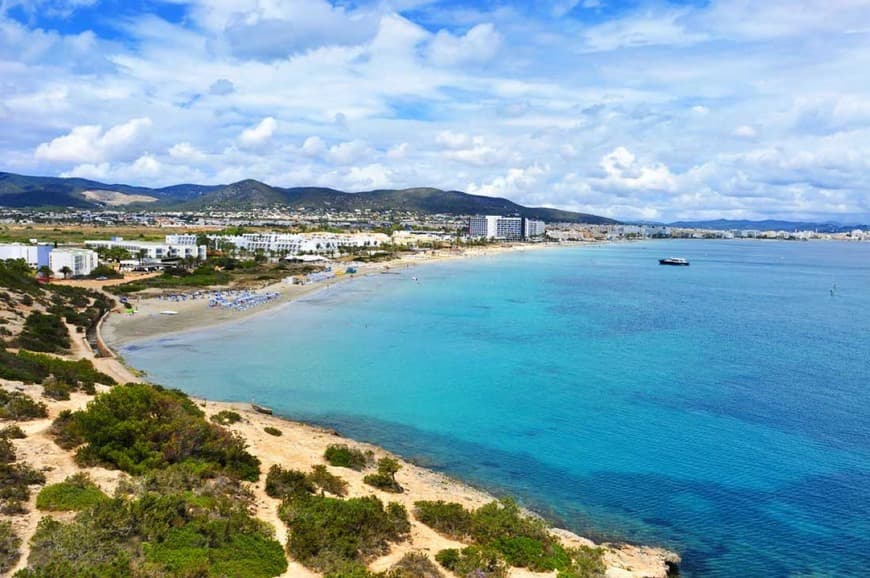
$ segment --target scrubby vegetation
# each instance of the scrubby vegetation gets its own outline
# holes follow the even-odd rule
[[[373,456],[372,452],[364,452],[355,448],[351,448],[345,444],[334,444],[328,446],[324,455],[325,460],[332,466],[349,468],[357,471],[361,471],[368,467],[373,461]]]
[[[416,502],[414,514],[419,521],[452,538],[462,540],[471,539],[473,545],[461,550],[447,550],[440,552],[436,558],[444,567],[462,576],[478,570],[488,577],[503,577],[506,566],[524,567],[536,572],[559,571],[559,578],[581,578],[603,576],[605,568],[601,558],[601,550],[588,548],[566,549],[549,532],[543,520],[524,515],[514,501],[506,499],[485,505],[473,512],[469,512],[459,504],[440,502]]]
[[[287,547],[289,553],[303,564],[318,571],[335,572],[350,564],[364,564],[376,556],[386,553],[390,542],[401,542],[411,529],[405,507],[395,503],[384,504],[374,496],[346,499],[309,495],[301,495],[285,499],[279,510],[279,515],[291,531]]]
[[[70,348],[70,340],[67,328],[62,319],[56,315],[37,311],[32,311],[26,319],[22,330],[15,343],[20,348],[40,352],[64,352]]]
[[[45,484],[45,476],[28,465],[23,463],[0,463],[0,514],[17,514],[26,512],[25,505],[30,497],[30,486],[41,484]]]
[[[283,432],[279,429],[272,426],[265,426],[264,428],[264,432],[270,435],[274,436],[279,437],[283,435]]]
[[[9,440],[10,439],[23,439],[27,437],[25,433],[20,426],[16,424],[11,425],[7,426],[0,429],[0,438]]]
[[[423,553],[417,552],[409,552],[402,557],[397,563],[393,565],[388,573],[386,578],[442,578],[443,574],[438,568],[438,566]]]
[[[347,483],[339,477],[332,474],[322,465],[315,465],[309,474],[296,470],[290,469],[284,469],[274,464],[270,469],[266,477],[265,490],[268,496],[280,499],[287,499],[306,496],[314,493],[319,490],[321,494],[328,493],[338,496],[344,496],[347,492]]]
[[[44,403],[35,401],[24,393],[14,391],[10,392],[4,389],[0,388],[0,419],[4,419],[20,421],[47,417],[47,409]]]
[[[211,421],[225,426],[233,424],[238,422],[242,420],[242,416],[238,413],[234,411],[228,410],[223,410],[210,417]]]
[[[179,463],[192,463],[220,470],[242,479],[254,481],[259,477],[259,460],[247,452],[242,438],[206,420],[202,411],[182,392],[145,384],[127,384],[100,395],[89,403],[86,410],[60,414],[52,428],[59,444],[66,448],[80,446],[76,454],[76,461],[82,465],[104,465],[117,468],[132,474],[141,474],[153,469]]]
[[[250,516],[251,497],[235,479],[189,464],[178,464],[146,475],[124,485],[120,497],[100,501],[78,513],[72,522],[65,524],[48,517],[41,522],[33,539],[29,569],[17,575],[24,578],[75,577],[134,577],[169,576],[202,577],[244,576],[254,578],[275,576],[286,571],[287,563],[280,544],[275,541],[270,526]]]
[[[443,535],[459,541],[465,540],[471,534],[472,520],[472,514],[460,504],[440,501],[415,501],[414,517],[424,524],[432,528]]]
[[[395,478],[395,474],[401,469],[401,465],[397,460],[387,457],[379,459],[377,472],[372,474],[366,475],[363,480],[367,484],[384,491],[395,493],[402,493],[404,490]]]
[[[6,521],[0,521],[0,574],[3,574],[10,570],[17,562],[20,557],[20,551],[21,539],[15,534],[10,522]]]
[[[62,482],[44,487],[37,496],[36,503],[36,509],[54,511],[80,511],[91,507],[108,498],[86,473],[81,472],[68,477]]]
[[[9,260],[0,260],[0,286],[8,290],[32,295],[37,295],[41,290],[37,282],[33,273],[24,259]]]
[[[91,361],[85,359],[70,361],[43,354],[33,353],[23,350],[14,355],[0,348],[0,377],[30,383],[42,383],[44,390],[44,394],[48,397],[61,400],[69,399],[69,393],[80,389],[90,394],[95,393],[95,384],[113,385],[117,382],[111,377],[96,370]]]

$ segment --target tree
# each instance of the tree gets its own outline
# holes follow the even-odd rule
[[[64,279],[68,279],[69,277],[73,272],[73,270],[68,266],[64,265],[60,270],[60,273],[64,275]]]
[[[49,279],[53,278],[54,274],[53,270],[47,265],[43,265],[38,268],[37,273],[38,277]]]

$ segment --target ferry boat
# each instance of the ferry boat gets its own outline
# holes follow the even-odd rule
[[[670,257],[668,258],[659,259],[659,264],[662,265],[687,266],[689,266],[689,262],[687,259],[678,257]]]

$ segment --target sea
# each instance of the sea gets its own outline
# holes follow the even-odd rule
[[[683,555],[683,577],[780,577],[865,576],[870,574],[870,243],[733,240],[659,240],[526,251],[443,262],[352,280],[234,324],[131,344],[122,350],[125,359],[157,382],[215,400],[256,401],[287,417],[335,428],[348,437],[372,442],[423,465],[501,495],[509,495],[563,527],[598,540],[616,540],[669,547]],[[689,267],[659,266],[659,257],[687,257]]]

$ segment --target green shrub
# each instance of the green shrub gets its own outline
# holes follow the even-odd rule
[[[30,485],[45,484],[45,476],[24,463],[0,463],[0,513],[7,514],[13,514],[24,513],[26,510],[24,506],[30,497]]]
[[[385,578],[443,578],[443,574],[438,568],[436,564],[432,562],[426,554],[419,552],[408,552],[397,563],[393,565],[387,573]]]
[[[321,495],[325,492],[338,496],[345,496],[347,493],[347,482],[331,473],[327,469],[325,465],[314,465],[311,472],[308,476],[309,481],[321,490]]]
[[[45,404],[34,400],[25,394],[20,392],[10,392],[0,388],[0,419],[6,419],[20,421],[47,417],[47,408]]]
[[[358,471],[362,471],[370,465],[373,457],[371,452],[364,452],[355,448],[351,448],[345,444],[334,444],[328,446],[325,452],[324,457],[329,464],[333,466],[350,468]]]
[[[283,432],[279,429],[272,426],[265,426],[264,429],[265,433],[269,434],[273,436],[279,437],[283,435]]]
[[[224,426],[230,425],[238,422],[242,420],[242,416],[237,412],[229,410],[223,410],[211,416],[210,420]]]
[[[523,536],[500,538],[492,543],[495,549],[503,554],[507,563],[512,566],[528,568],[536,572],[544,572],[567,568],[571,562],[569,555],[561,545],[551,539],[540,540]]]
[[[0,575],[5,573],[14,567],[20,557],[20,552],[21,540],[14,532],[10,521],[0,521]]]
[[[372,496],[345,500],[318,496],[305,496],[284,501],[279,510],[279,515],[291,531],[287,551],[302,564],[319,571],[329,572],[337,570],[349,563],[364,563],[376,556],[387,552],[389,543],[404,540],[410,528],[407,513],[401,505],[391,504],[385,508],[380,500]]]
[[[603,578],[606,574],[606,566],[603,560],[603,550],[600,548],[594,548],[583,546],[576,548],[572,548],[567,551],[571,559],[570,565],[566,568],[558,572],[557,578]]]
[[[277,465],[273,465],[268,471],[265,483],[265,492],[271,497],[281,499],[294,496],[306,495],[316,492],[316,487],[305,473],[297,470],[286,470]]]
[[[0,429],[0,438],[13,439],[22,439],[26,438],[26,435],[22,428],[16,424],[13,424]]]
[[[470,534],[472,523],[472,514],[459,503],[449,503],[440,501],[415,501],[414,515],[416,519],[440,533],[457,540],[463,540]]]
[[[79,511],[90,507],[108,498],[86,473],[78,473],[69,477],[63,482],[44,487],[37,496],[36,505],[37,509],[55,511]]]
[[[30,577],[69,576],[85,578],[120,577],[141,576],[242,576],[254,578],[266,578],[284,573],[288,565],[281,546],[274,538],[271,527],[250,515],[251,495],[245,493],[237,480],[219,476],[211,478],[187,464],[149,473],[126,489],[132,490],[132,498],[104,499],[79,512],[71,523],[62,523],[47,517],[40,523],[32,542],[29,569],[22,575]]]
[[[378,469],[377,473],[366,475],[363,480],[367,484],[387,492],[398,493],[405,491],[395,478],[395,474],[401,469],[401,465],[396,459],[385,457],[378,460]]]
[[[7,437],[2,437],[0,440],[0,464],[8,464],[14,462],[16,459],[16,455],[13,443]]]
[[[70,348],[70,340],[67,328],[62,319],[55,315],[35,311],[30,313],[26,319],[21,333],[17,339],[17,347],[31,351],[48,352],[64,352]]]
[[[473,576],[477,578],[506,578],[508,574],[508,567],[500,553],[495,549],[476,546],[469,546],[461,550],[453,549],[440,550],[434,557],[443,567],[459,576]]]
[[[85,410],[59,416],[52,429],[59,444],[73,444],[81,439],[85,444],[76,452],[76,460],[83,465],[109,465],[133,474],[140,474],[149,470],[187,461],[209,464],[233,476],[254,482],[259,476],[259,460],[246,451],[244,439],[205,420],[203,412],[182,392],[145,384],[128,384],[116,387],[92,400]]]

